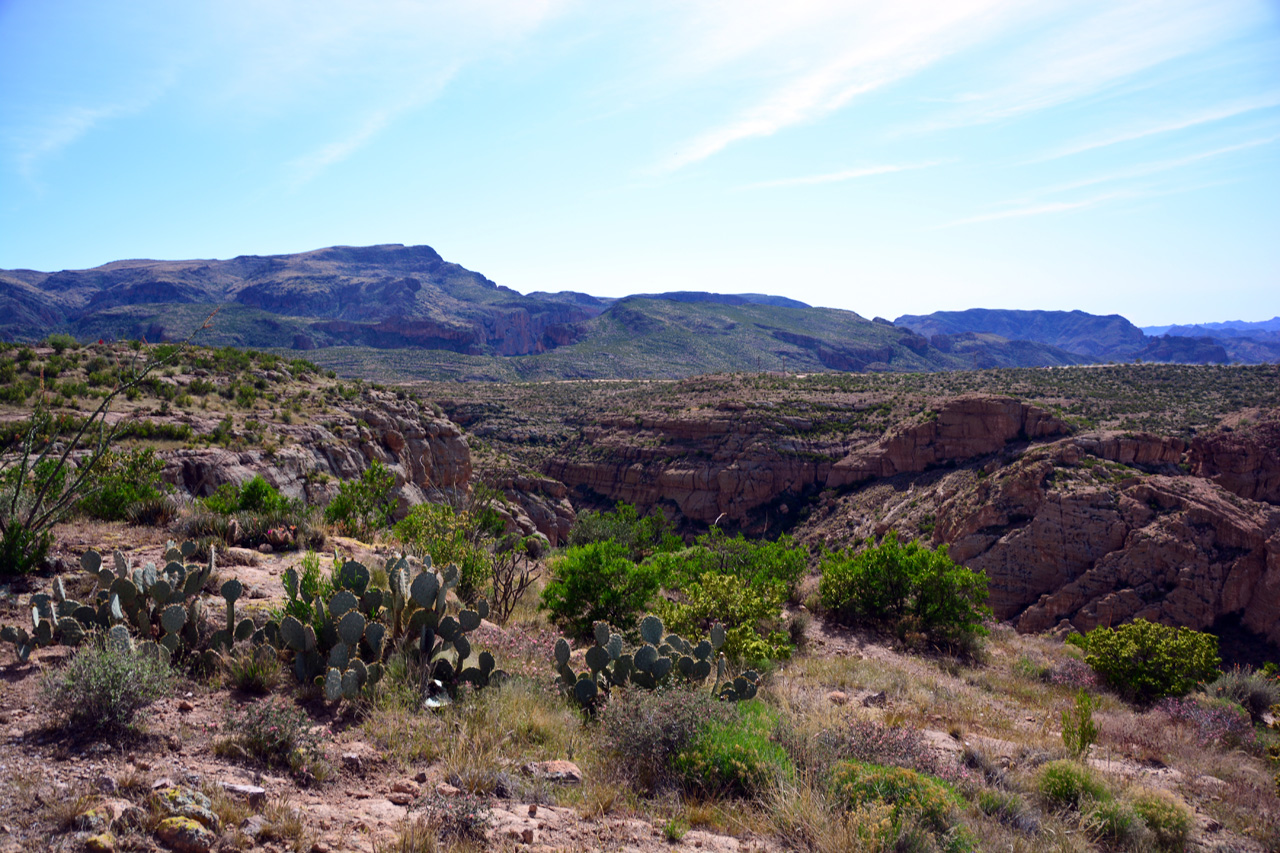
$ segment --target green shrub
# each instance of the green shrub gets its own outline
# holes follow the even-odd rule
[[[821,603],[840,620],[848,624],[865,623],[894,630],[902,637],[918,632],[934,643],[964,648],[988,632],[983,623],[992,614],[985,604],[987,597],[986,576],[955,564],[947,555],[945,545],[933,550],[915,540],[902,545],[893,531],[879,545],[859,552],[848,550],[829,555],[822,564],[819,591]]]
[[[709,572],[680,589],[684,601],[659,603],[659,614],[669,630],[693,641],[708,636],[713,623],[720,622],[726,627],[726,640],[721,650],[730,661],[755,663],[789,658],[793,649],[788,633],[783,628],[779,615],[786,593],[786,586],[780,581],[765,582],[754,587],[731,575]]]
[[[1118,628],[1097,627],[1084,636],[1074,635],[1070,639],[1084,648],[1086,662],[1099,676],[1120,693],[1133,700],[1146,703],[1168,696],[1184,696],[1199,683],[1211,681],[1218,676],[1220,661],[1217,638],[1212,634],[1137,619]]]
[[[97,737],[115,736],[133,729],[143,709],[170,691],[175,680],[168,662],[156,656],[109,644],[95,637],[82,645],[65,668],[47,676],[43,684],[43,694],[47,711],[61,719],[63,727],[76,733]]]
[[[136,504],[161,498],[169,488],[160,477],[165,463],[156,456],[154,450],[148,447],[124,451],[107,451],[98,461],[95,473],[96,481],[79,505],[82,512],[92,517],[108,520],[123,520],[129,518],[130,508]]]
[[[263,695],[271,692],[279,683],[282,669],[277,650],[269,644],[264,643],[257,646],[246,644],[238,644],[222,657],[222,664],[228,687],[250,693]]]
[[[604,621],[624,631],[634,628],[640,615],[646,611],[660,587],[660,577],[653,565],[637,564],[626,558],[626,548],[609,540],[568,549],[552,570],[552,577],[542,593],[542,607],[549,612],[555,622],[575,637],[589,637],[595,621]]]
[[[1082,760],[1096,741],[1098,732],[1092,716],[1094,705],[1093,700],[1087,692],[1080,688],[1077,693],[1075,705],[1073,711],[1063,711],[1061,733],[1064,745],[1071,757],[1077,760]]]
[[[939,779],[905,768],[884,766],[854,761],[838,763],[832,774],[833,798],[844,808],[852,810],[868,804],[882,802],[892,807],[892,819],[896,833],[900,838],[903,830],[917,827],[935,835],[960,839],[953,831],[956,826],[962,801],[951,786]]]
[[[1089,805],[1083,816],[1085,830],[1096,839],[1123,846],[1132,846],[1146,835],[1146,827],[1142,818],[1128,802],[1113,800],[1096,801]]]
[[[734,537],[726,537],[719,528],[712,528],[709,533],[699,536],[692,547],[658,554],[650,559],[662,572],[664,587],[680,589],[710,573],[736,577],[749,586],[773,586],[782,583],[786,596],[794,595],[797,584],[807,569],[808,555],[784,534],[775,541],[746,539],[741,533]]]
[[[273,612],[272,617],[278,623],[288,616],[294,617],[305,625],[311,625],[320,637],[325,622],[324,603],[329,601],[335,590],[332,578],[321,570],[319,556],[313,551],[307,551],[300,561],[297,587],[285,583],[286,599],[283,607]]]
[[[1161,849],[1171,851],[1181,851],[1186,849],[1194,823],[1190,810],[1172,794],[1158,790],[1144,790],[1131,798],[1132,809],[1141,819],[1154,836],[1157,844]]]
[[[1041,768],[1037,782],[1037,789],[1044,800],[1051,808],[1067,808],[1078,809],[1082,803],[1088,800],[1099,801],[1109,800],[1112,795],[1098,776],[1086,766],[1071,760],[1062,759],[1047,763]]]
[[[422,503],[412,508],[406,517],[395,525],[394,532],[408,553],[421,557],[429,555],[433,564],[440,567],[455,565],[459,572],[458,595],[465,601],[472,601],[482,593],[492,578],[494,563],[493,538],[502,531],[502,521],[491,508],[482,505],[480,509],[457,509],[445,504]]]
[[[326,507],[324,515],[326,522],[340,526],[350,535],[362,537],[390,526],[397,504],[393,491],[395,487],[395,474],[379,461],[375,460],[362,473],[359,478],[340,482],[338,492]]]
[[[616,691],[599,716],[599,735],[606,752],[616,759],[616,764],[629,778],[636,789],[647,793],[674,787],[682,778],[673,766],[674,758],[691,745],[702,727],[712,723],[725,724],[733,715],[732,705],[718,701],[707,689],[670,688],[657,690],[629,689]]]
[[[215,493],[202,501],[207,508],[216,513],[223,515],[229,515],[239,512],[270,513],[286,512],[296,508],[299,503],[282,495],[259,474],[240,484],[225,484],[219,487]]]
[[[638,563],[654,553],[677,550],[683,547],[683,542],[673,532],[669,521],[660,513],[654,513],[641,517],[633,505],[619,501],[613,511],[598,512],[586,511],[578,515],[570,532],[567,544],[572,547],[612,540],[623,546],[629,559]]]
[[[727,720],[711,722],[701,728],[690,745],[675,757],[673,765],[689,788],[711,793],[724,793],[752,797],[761,795],[777,784],[794,780],[795,768],[785,749],[770,738],[779,722],[778,713],[757,699],[734,704],[735,714]]]

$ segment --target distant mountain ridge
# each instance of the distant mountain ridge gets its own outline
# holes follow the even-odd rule
[[[782,296],[681,291],[611,298],[570,291],[522,294],[441,257],[432,247],[390,244],[362,247],[337,246],[296,254],[238,257],[227,260],[120,260],[88,270],[0,270],[0,340],[37,340],[58,331],[83,339],[179,339],[196,329],[215,308],[217,319],[199,341],[208,344],[331,352],[321,361],[379,361],[394,375],[485,379],[679,377],[714,371],[910,371],[1070,365],[1105,360],[1227,361],[1231,358],[1219,337],[1166,336],[1155,343],[1125,318],[1073,312],[975,310],[870,321],[851,311],[816,307]],[[1270,360],[1270,344],[1253,337],[1239,339],[1248,360]]]
[[[1280,361],[1280,331],[1271,331],[1272,324],[1280,326],[1280,319],[1258,323],[1231,322],[1141,329],[1120,315],[1094,315],[1079,311],[1033,311],[997,309],[971,309],[963,311],[901,316],[894,322],[928,337],[937,346],[949,336],[968,334],[996,335],[1007,341],[1023,340],[1043,343],[1103,361],[1148,361],[1201,364],[1238,362],[1259,363]]]

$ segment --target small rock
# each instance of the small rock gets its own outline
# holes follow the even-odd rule
[[[527,775],[549,781],[570,784],[578,784],[582,782],[583,778],[580,768],[574,763],[563,760],[552,760],[523,765],[522,771]]]
[[[137,759],[133,762],[135,767],[138,771],[145,772],[150,771],[152,768],[150,762],[141,759]]]
[[[95,779],[95,785],[102,793],[113,794],[117,791],[119,786],[117,780],[109,775],[104,774]]]
[[[842,691],[836,690],[828,693],[826,698],[831,703],[838,706],[842,706],[848,703],[849,699],[848,694]]]
[[[1206,815],[1197,815],[1197,823],[1201,831],[1205,833],[1214,833],[1219,832],[1222,828],[1222,824],[1218,821],[1210,816]]]
[[[392,786],[392,791],[396,793],[408,794],[416,798],[420,793],[420,786],[415,782],[411,780],[401,780],[396,782]]]
[[[532,818],[536,817],[537,811],[537,804],[530,804],[528,807],[528,817]]]
[[[419,771],[414,778],[416,782],[421,783],[427,782],[428,777],[426,771]]]
[[[436,793],[441,796],[450,797],[458,796],[462,793],[460,789],[446,782],[441,782],[436,787]]]
[[[863,707],[884,707],[887,703],[887,696],[884,690],[879,692],[865,696],[862,700]]]
[[[344,753],[341,757],[344,765],[358,773],[362,771],[363,762],[360,755],[355,753]]]
[[[259,814],[255,814],[243,820],[239,825],[240,832],[256,841],[262,834],[266,824],[266,818]]]
[[[107,829],[113,816],[109,810],[99,805],[78,814],[73,820],[72,825],[76,830],[84,832],[101,832]]]
[[[151,787],[154,792],[165,788],[172,787],[173,783],[171,779],[167,777],[161,777],[153,782]]]
[[[331,853],[331,849],[328,844],[321,841],[316,841],[311,846],[308,853]]]
[[[208,853],[217,838],[197,821],[189,817],[175,816],[162,820],[155,833],[162,843],[177,853]]]
[[[393,804],[401,806],[409,806],[414,801],[414,797],[410,794],[399,792],[389,793],[387,799]]]
[[[230,793],[243,797],[250,805],[260,805],[266,802],[266,792],[264,788],[252,785],[237,784],[222,782],[223,789]]]
[[[273,547],[267,543],[261,543],[257,549],[259,553],[266,554],[272,554],[274,551]]]
[[[115,849],[115,837],[109,832],[104,832],[96,835],[92,835],[84,840],[85,850],[89,853],[114,853]]]
[[[521,832],[521,841],[525,844],[532,844],[534,839],[534,829],[526,827]]]
[[[182,713],[187,713],[193,711],[195,707],[193,703],[185,699],[182,699],[177,704],[177,710]]]
[[[183,787],[173,786],[153,795],[161,811],[172,816],[192,819],[212,831],[217,832],[220,828],[220,820],[212,810],[212,802],[203,794]]]

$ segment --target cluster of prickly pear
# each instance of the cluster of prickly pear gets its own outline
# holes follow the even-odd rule
[[[644,643],[629,653],[625,649],[623,639],[602,621],[594,625],[595,642],[584,654],[588,670],[576,674],[569,665],[571,651],[568,642],[562,638],[557,641],[554,651],[559,676],[556,682],[585,709],[592,710],[611,687],[629,684],[651,690],[677,676],[689,682],[705,682],[713,672],[712,657],[725,642],[725,629],[719,622],[712,626],[710,638],[695,645],[675,634],[664,635],[664,627],[660,617],[649,615],[640,622],[640,632]],[[755,695],[760,676],[752,670],[722,685],[726,669],[724,654],[719,654],[715,661],[716,678],[713,688],[722,699],[733,701],[750,698]]]
[[[114,552],[114,570],[104,566],[101,554],[91,549],[81,557],[82,568],[98,580],[91,602],[85,603],[67,599],[61,579],[56,579],[52,594],[34,594],[30,600],[33,629],[31,633],[20,627],[0,629],[0,638],[15,643],[20,660],[26,661],[34,647],[49,645],[58,640],[72,646],[82,641],[87,631],[120,627],[147,643],[157,643],[170,656],[183,645],[193,649],[199,641],[198,628],[203,606],[198,594],[213,573],[215,565],[213,553],[205,566],[187,565],[183,561],[195,552],[196,544],[186,541],[179,549],[171,542],[164,555],[165,567],[159,570],[152,562],[135,569],[126,555],[119,551]]]
[[[417,652],[426,663],[425,678],[425,702],[428,707],[436,707],[449,701],[462,683],[470,683],[478,689],[497,683],[506,678],[506,672],[496,669],[496,661],[488,651],[480,653],[474,665],[466,666],[472,650],[466,634],[477,629],[489,611],[488,603],[480,598],[473,609],[463,609],[455,617],[447,613],[447,593],[458,584],[458,569],[450,564],[440,574],[432,570],[429,557],[424,558],[424,568],[414,577],[407,559],[401,556],[389,559],[386,568],[390,585],[393,632],[416,641]]]
[[[384,591],[370,585],[371,574],[364,565],[355,561],[347,561],[335,566],[333,574],[334,593],[327,602],[318,597],[311,603],[318,625],[305,624],[293,616],[288,616],[277,626],[270,622],[263,630],[264,639],[271,641],[274,633],[280,646],[294,651],[294,672],[299,681],[309,684],[322,676],[326,696],[332,701],[342,698],[352,699],[367,684],[376,683],[380,678],[386,630],[378,618],[383,606]],[[291,597],[296,597],[299,579],[295,570],[291,568],[285,571],[284,584]]]

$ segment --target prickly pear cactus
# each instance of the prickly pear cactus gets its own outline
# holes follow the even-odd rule
[[[583,709],[592,712],[606,698],[611,688],[626,685],[652,690],[676,678],[691,683],[705,683],[715,671],[716,677],[712,689],[723,699],[733,701],[754,696],[760,678],[755,672],[749,672],[722,687],[725,671],[724,654],[713,657],[726,640],[723,626],[718,623],[712,626],[710,638],[695,645],[675,634],[664,634],[664,627],[660,617],[649,615],[640,622],[641,645],[628,652],[622,637],[602,621],[594,624],[594,643],[585,653],[586,671],[576,673],[570,665],[571,647],[563,637],[555,645],[554,654],[558,675],[557,682],[563,692],[573,697]]]
[[[8,626],[0,630],[0,639],[14,643],[20,661],[26,661],[35,648],[60,642],[66,645],[79,645],[92,630],[109,631],[113,637],[127,636],[138,641],[148,652],[172,655],[180,651],[194,651],[200,639],[198,629],[202,612],[201,591],[215,570],[215,557],[211,550],[208,564],[196,565],[184,562],[196,552],[196,544],[188,541],[179,546],[171,542],[164,555],[165,566],[159,570],[152,562],[135,569],[126,555],[119,551],[113,553],[111,569],[105,565],[101,554],[91,549],[81,556],[81,568],[96,580],[89,602],[69,600],[61,579],[56,579],[51,594],[36,593],[29,600],[32,629]]]

